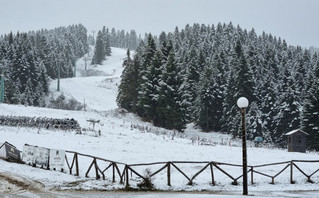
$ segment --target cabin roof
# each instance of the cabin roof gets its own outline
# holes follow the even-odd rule
[[[298,129],[291,131],[285,134],[286,135],[288,136],[294,134],[298,132],[304,133],[305,135],[309,135],[309,134],[299,129]]]

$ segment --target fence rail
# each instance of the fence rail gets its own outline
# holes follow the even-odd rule
[[[229,168],[241,168],[242,165],[211,161],[180,161],[158,162],[134,164],[127,164],[85,154],[78,153],[73,151],[66,151],[69,155],[73,155],[72,159],[65,158],[68,169],[71,175],[75,168],[75,175],[80,176],[79,161],[79,156],[91,158],[91,162],[88,167],[84,167],[85,173],[85,177],[89,177],[89,173],[93,170],[96,179],[106,179],[106,172],[111,172],[111,176],[112,182],[116,182],[116,178],[118,178],[120,183],[128,187],[130,186],[130,179],[134,177],[141,179],[145,181],[157,175],[166,170],[166,178],[168,187],[172,185],[172,169],[176,169],[174,176],[179,175],[186,179],[188,185],[192,185],[199,175],[206,174],[209,172],[210,184],[214,186],[216,185],[216,172],[218,172],[230,179],[232,185],[238,185],[238,180],[243,176],[242,174],[235,176],[234,171],[226,170]],[[285,171],[290,168],[289,175],[290,183],[293,184],[295,183],[293,176],[295,170],[299,171],[304,176],[307,178],[307,182],[314,183],[314,182],[311,178],[319,172],[319,160],[293,160],[281,162],[264,164],[252,166],[248,166],[247,174],[250,173],[251,184],[254,184],[256,174],[260,177],[271,178],[271,184],[275,184],[275,179]],[[182,170],[181,166],[188,164],[202,166],[192,175],[191,175]],[[318,163],[309,175],[297,163],[307,164],[312,163]],[[264,170],[258,170],[264,168],[272,167],[274,166],[282,166],[284,167],[271,174]],[[147,175],[143,175],[139,169],[145,170],[154,166],[160,166]],[[122,171],[120,168],[122,165]]]

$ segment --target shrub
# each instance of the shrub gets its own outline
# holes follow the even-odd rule
[[[143,181],[136,185],[141,189],[139,190],[153,190],[154,188],[154,186],[151,179],[151,171],[148,169],[146,169],[145,172],[145,179],[143,179]]]
[[[80,110],[84,108],[84,105],[72,97],[70,99],[66,99],[66,98],[62,92],[55,100],[53,97],[52,97],[48,106],[50,108],[58,109],[71,110]]]

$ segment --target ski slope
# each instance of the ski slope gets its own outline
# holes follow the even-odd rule
[[[86,103],[88,110],[106,111],[117,108],[116,101],[117,90],[117,86],[120,82],[120,77],[123,70],[122,64],[124,59],[126,55],[126,50],[118,48],[112,48],[112,56],[108,57],[106,61],[103,62],[103,65],[90,65],[91,60],[87,61],[87,70],[99,71],[97,72],[101,76],[81,77],[81,72],[84,72],[85,66],[85,62],[83,58],[77,61],[77,77],[73,78],[61,79],[60,82],[60,92],[56,92],[57,86],[57,81],[53,80],[50,85],[51,94],[55,97],[61,93],[65,94],[66,97],[72,97],[82,103]]]

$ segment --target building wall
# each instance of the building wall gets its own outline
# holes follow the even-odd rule
[[[301,132],[298,132],[289,136],[288,137],[288,151],[291,152],[306,152],[306,136],[305,134]]]
[[[6,148],[4,144],[0,144],[0,148],[1,146],[0,151],[0,158],[6,159]]]

